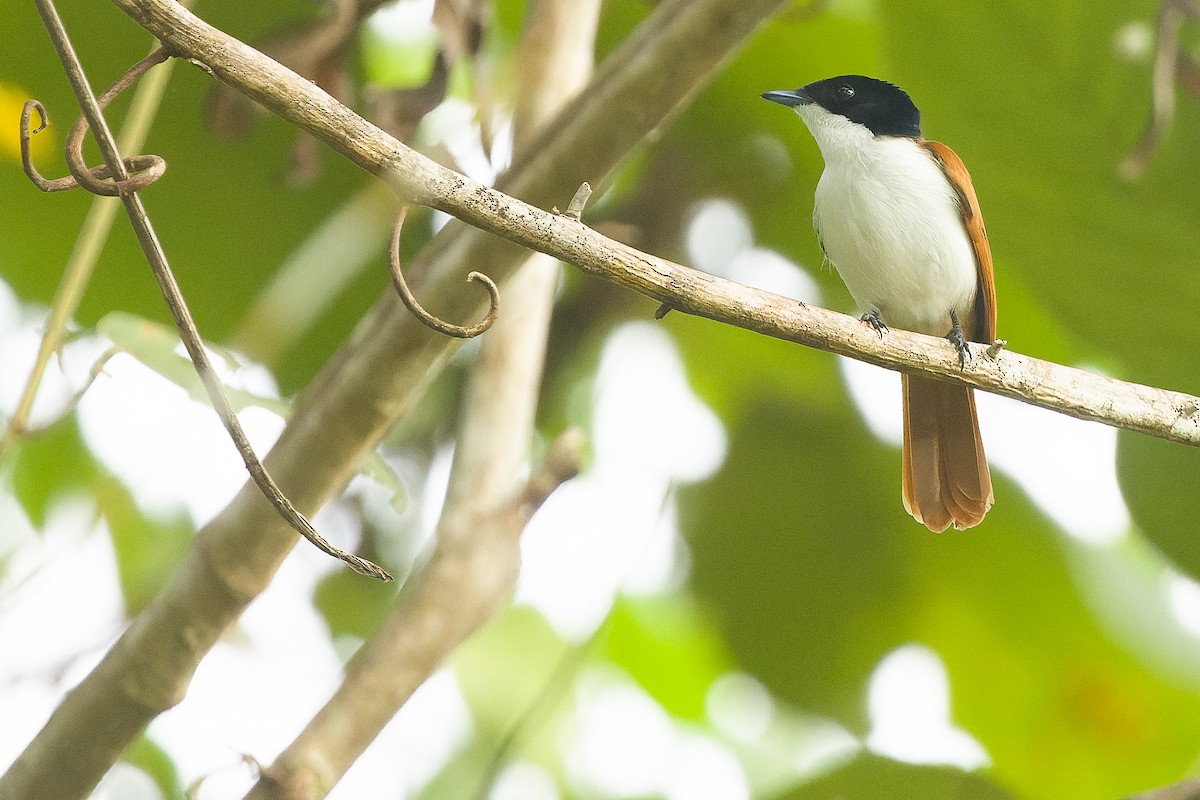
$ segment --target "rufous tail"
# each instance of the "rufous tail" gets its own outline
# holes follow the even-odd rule
[[[973,392],[970,387],[903,375],[904,433],[902,459],[902,490],[905,509],[917,520],[933,531],[940,532],[952,525],[957,529],[973,527],[981,522],[994,500],[991,478],[979,431]]]

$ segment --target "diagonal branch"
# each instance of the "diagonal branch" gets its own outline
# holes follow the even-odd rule
[[[387,136],[318,89],[230,37],[202,23],[171,0],[113,0],[161,39],[279,114],[317,136],[390,184],[402,197],[437,208],[483,230],[573,264],[584,271],[639,292],[678,310],[894,369],[952,380],[1073,416],[1200,447],[1200,397],[1122,381],[1007,352],[975,359],[963,369],[941,339],[899,331],[879,341],[849,317],[753,289],[645,254],[599,234],[575,220],[547,212],[442,167]],[[601,100],[589,92],[560,115],[563,119]],[[684,3],[661,5],[660,11]],[[511,181],[515,192],[521,182]]]
[[[1200,800],[1200,778],[1192,778],[1181,782],[1155,789],[1130,797],[1125,800]]]
[[[266,507],[251,485],[197,535],[197,541],[159,597],[131,625],[92,673],[66,697],[40,733],[0,780],[0,800],[47,796],[67,800],[84,796],[152,718],[180,701],[200,660],[247,604],[263,590],[298,536]],[[770,15],[790,5],[790,0],[664,0],[601,66],[586,92],[544,129],[529,158],[515,164],[502,183],[507,190],[548,205],[570,195],[582,181],[605,176],[706,81]],[[363,322],[352,341],[336,355],[298,401],[289,424],[264,463],[302,513],[311,513],[347,483],[360,459],[415,402],[432,374],[448,357],[452,344],[415,321],[389,293]],[[409,156],[401,145],[292,73],[165,0],[113,0],[164,42],[277,113],[286,114],[370,171],[393,169],[392,152],[412,162],[414,186],[423,172],[457,182],[464,179]],[[442,315],[466,319],[479,310],[479,297],[461,282],[463,264],[485,264],[498,282],[524,258],[524,251],[459,224],[445,227],[411,270],[425,296],[443,298]]]

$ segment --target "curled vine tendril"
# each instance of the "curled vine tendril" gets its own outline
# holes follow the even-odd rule
[[[444,321],[426,311],[418,302],[407,285],[400,265],[400,244],[403,227],[408,211],[408,205],[402,207],[398,215],[389,247],[389,264],[395,288],[405,306],[427,327],[452,337],[465,339],[477,336],[488,330],[496,320],[499,309],[499,291],[494,281],[479,271],[471,271],[467,277],[467,281],[477,281],[483,283],[489,294],[489,310],[483,319],[474,325],[462,326]]]

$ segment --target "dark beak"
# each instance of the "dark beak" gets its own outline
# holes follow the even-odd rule
[[[801,89],[795,90],[776,90],[763,93],[761,97],[770,101],[789,107],[811,104],[814,101]]]

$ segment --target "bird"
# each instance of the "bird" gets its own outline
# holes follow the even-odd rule
[[[963,161],[947,145],[922,137],[920,112],[906,91],[889,82],[859,75],[843,75],[813,82],[797,89],[767,91],[761,97],[793,109],[809,129],[822,155],[825,167],[815,189],[813,222],[822,251],[840,275],[866,322],[882,337],[890,327],[945,337],[956,347],[962,366],[971,355],[967,342],[990,344],[995,340],[997,314],[992,255],[975,190]],[[902,373],[903,422],[902,501],[909,514],[932,531],[970,528],[980,523],[994,502],[991,478],[979,428],[972,387]]]

